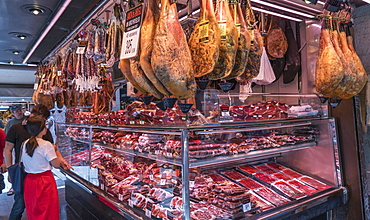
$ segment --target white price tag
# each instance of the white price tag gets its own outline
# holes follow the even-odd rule
[[[62,74],[62,72],[63,71],[59,70],[58,69],[57,76],[61,76]]]
[[[159,150],[155,150],[155,154],[158,155],[160,151]]]
[[[153,174],[150,174],[149,176],[150,180],[154,180],[154,178]]]
[[[129,199],[128,202],[129,206],[132,207],[133,207],[133,203],[132,199]]]
[[[32,89],[37,90],[39,84],[37,83],[35,83],[34,86],[34,88]]]
[[[166,183],[166,179],[161,179],[160,181],[160,185],[165,185]]]
[[[126,16],[125,30],[124,35],[122,41],[122,45],[121,50],[120,59],[126,59],[131,58],[136,56],[138,51],[140,35],[140,31],[142,23],[143,7],[143,5],[140,5],[136,7],[127,11]]]
[[[103,189],[105,188],[103,184],[100,186],[101,190],[105,190]]]
[[[118,199],[121,201],[123,201],[123,195],[122,194],[118,194]]]
[[[172,179],[172,184],[173,182],[176,186],[177,183],[177,180],[176,179]]]
[[[151,210],[147,209],[146,208],[145,215],[150,218],[151,216]]]
[[[250,203],[243,204],[243,212],[247,212],[247,211],[251,210],[252,206],[251,208],[251,203],[249,202]]]
[[[77,46],[76,54],[84,54],[85,52],[85,48],[87,47],[83,46],[79,46],[78,48]]]
[[[192,188],[194,187],[195,181],[189,181],[189,187]]]

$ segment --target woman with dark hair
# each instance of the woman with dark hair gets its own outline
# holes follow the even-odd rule
[[[58,220],[60,212],[59,205],[58,193],[55,179],[51,171],[52,167],[59,168],[61,165],[63,159],[56,154],[57,148],[50,142],[42,139],[43,135],[45,135],[47,131],[44,118],[40,116],[33,116],[28,119],[26,126],[31,137],[25,141],[22,145],[21,161],[23,162],[27,175],[24,181],[24,199],[26,208],[27,220]]]

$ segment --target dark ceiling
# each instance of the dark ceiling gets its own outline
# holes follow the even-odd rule
[[[94,12],[97,7],[106,2],[113,2],[113,0],[5,0],[0,2],[0,64],[9,64],[10,61],[16,64],[22,64],[27,56],[34,46],[45,29],[65,3],[70,2],[61,16],[29,58],[26,60],[28,64],[37,64],[41,61],[62,41],[67,37],[70,33],[85,17]],[[44,12],[36,16],[29,12],[32,8],[40,9]],[[352,0],[354,5],[359,6],[364,3],[360,0]],[[192,0],[194,8],[199,7],[199,0]],[[178,0],[180,6],[186,4],[187,0]],[[261,0],[268,2],[274,2],[278,1],[283,2],[287,0]],[[180,12],[184,16],[187,12],[186,8]],[[304,4],[302,0],[289,0]],[[26,38],[22,41],[19,37],[23,34]],[[17,51],[20,54],[13,54]]]

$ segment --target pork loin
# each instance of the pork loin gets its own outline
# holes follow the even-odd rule
[[[236,52],[238,47],[238,31],[230,12],[229,5],[228,1],[216,1],[216,8],[215,15],[216,13],[216,18],[218,22],[220,30],[220,36],[221,40],[219,50],[219,56],[214,68],[212,72],[207,75],[209,80],[216,80],[224,78],[230,75],[232,70],[235,63]]]
[[[180,99],[187,99],[193,96],[196,90],[196,86],[192,64],[191,54],[186,39],[186,37],[179,22],[176,4],[171,4],[169,0],[161,0],[161,8],[160,19],[157,26],[154,38],[151,63],[156,76],[170,93]]]

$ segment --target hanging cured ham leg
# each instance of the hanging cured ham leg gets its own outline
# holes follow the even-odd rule
[[[247,63],[250,48],[251,46],[251,38],[250,33],[247,28],[247,27],[242,11],[240,4],[236,3],[234,4],[230,4],[231,6],[230,8],[235,22],[239,27],[239,31],[238,46],[236,54],[235,63],[231,72],[229,76],[228,76],[223,79],[229,80],[227,79],[232,79],[241,75],[244,73],[248,62]]]
[[[319,53],[316,68],[315,83],[316,81],[316,90],[321,93],[325,95],[329,93],[335,89],[341,81],[343,79],[344,71],[342,63],[334,48],[334,47],[331,41],[330,28],[330,23],[329,19],[324,19],[321,31]]]
[[[216,17],[219,24],[220,30],[221,44],[220,42],[219,56],[213,71],[207,75],[210,80],[216,80],[224,78],[230,75],[232,70],[235,63],[236,52],[238,47],[238,31],[230,12],[227,0],[217,0],[216,5]]]
[[[158,4],[157,0],[145,0],[146,7],[146,11],[145,15],[141,29],[140,42],[140,62],[141,68],[145,75],[148,79],[159,92],[165,95],[171,95],[155,75],[151,63],[152,52],[153,46],[153,42],[155,31],[159,17],[159,11]]]
[[[186,37],[180,24],[178,18],[176,4],[171,4],[169,0],[161,0],[161,8],[160,19],[157,26],[154,38],[152,56],[151,61],[153,69],[157,77],[170,93],[180,99],[187,99],[193,96],[196,90],[196,86],[192,64],[192,60],[190,51],[186,41]]]
[[[189,47],[191,51],[193,61],[194,73],[195,77],[200,77],[205,75],[211,72],[214,68],[215,64],[218,59],[219,54],[220,38],[220,31],[216,19],[214,11],[213,6],[212,0],[200,0],[201,5],[200,14],[196,24],[192,33],[189,40]]]
[[[344,48],[346,46],[351,53],[353,61],[354,67],[357,71],[357,79],[353,85],[347,89],[345,93],[341,95],[340,94],[340,98],[347,99],[359,94],[366,84],[367,80],[367,74],[360,59],[357,54],[354,50],[353,43],[353,39],[350,32],[349,27],[345,27],[344,24],[341,24],[340,39],[342,43],[342,44]],[[347,31],[344,30],[347,29]]]
[[[339,95],[343,96],[347,94],[346,90],[348,90],[348,88],[352,87],[356,81],[357,73],[357,71],[352,60],[351,53],[347,46],[342,50],[340,46],[342,45],[339,38],[339,34],[337,26],[337,20],[335,19],[336,20],[332,20],[333,30],[331,35],[334,48],[342,63],[344,69],[344,73],[342,81],[338,84],[338,86],[327,96],[332,97],[338,97]]]

